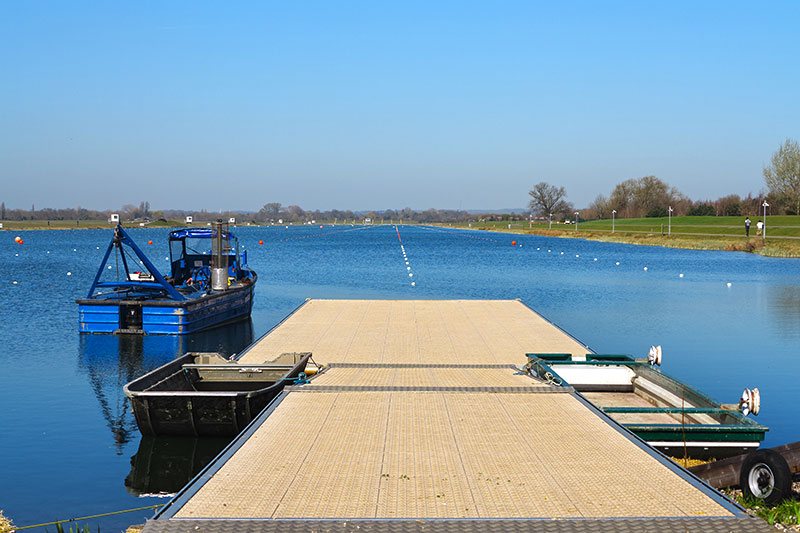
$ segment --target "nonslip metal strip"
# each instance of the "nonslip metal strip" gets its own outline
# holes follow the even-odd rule
[[[435,368],[458,369],[518,369],[518,367],[512,364],[469,364],[447,363],[354,363],[332,362],[325,365],[331,368],[337,367],[340,368]]]
[[[307,384],[298,386],[286,386],[283,391],[292,392],[475,392],[498,393],[554,393],[559,394],[570,393],[574,390],[570,387],[530,386],[471,387],[463,386],[385,386],[329,385],[331,386]]]
[[[344,533],[408,533],[412,532],[441,533],[635,533],[649,532],[670,533],[702,532],[715,533],[767,533],[775,530],[762,520],[748,517],[726,518],[690,517],[686,518],[581,519],[507,519],[503,520],[479,519],[450,520],[446,519],[394,519],[352,520],[344,518],[324,520],[316,519],[262,519],[229,520],[211,519],[207,520],[179,519],[149,521],[145,526],[143,533],[183,533],[189,531],[211,531],[219,533],[278,533],[321,532]]]

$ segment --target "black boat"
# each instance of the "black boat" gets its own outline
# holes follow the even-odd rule
[[[139,429],[143,435],[204,436],[235,436],[254,419],[287,384],[305,379],[305,369],[312,353],[285,353],[267,363],[243,365],[214,353],[189,353],[148,373],[124,386],[124,391],[130,400]]]

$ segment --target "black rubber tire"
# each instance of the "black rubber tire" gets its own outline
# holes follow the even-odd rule
[[[792,493],[792,479],[788,462],[778,453],[769,449],[762,449],[748,454],[743,463],[740,473],[740,487],[745,496],[761,500],[768,505],[774,505],[790,497]]]

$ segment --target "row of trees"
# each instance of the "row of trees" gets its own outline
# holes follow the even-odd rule
[[[305,210],[296,205],[284,206],[276,202],[265,204],[258,212],[240,211],[207,211],[165,210],[151,211],[149,202],[143,201],[138,206],[129,204],[116,211],[108,210],[104,211],[88,210],[80,207],[60,209],[36,209],[33,205],[30,210],[16,209],[7,209],[4,202],[0,203],[0,220],[22,221],[29,220],[99,220],[108,219],[112,213],[118,213],[123,221],[155,220],[160,219],[181,221],[190,214],[196,222],[206,222],[220,219],[227,220],[234,217],[238,222],[275,223],[281,220],[287,223],[304,223],[312,220],[323,221],[350,221],[370,218],[374,221],[386,220],[409,221],[420,223],[443,222],[459,222],[473,220],[476,216],[460,210],[432,209],[417,211],[407,208],[399,210],[381,210],[365,212],[355,212],[351,210]],[[522,219],[525,215],[493,214],[481,215],[486,220]]]
[[[390,210],[362,212],[357,213],[350,210],[306,211],[295,205],[284,207],[279,203],[267,203],[252,218],[254,222],[265,223],[281,220],[292,222],[300,222],[314,220],[341,221],[368,218],[372,220],[400,220],[424,223],[433,222],[458,222],[467,220],[471,217],[468,212],[457,210],[444,210],[430,209],[423,211],[415,211],[408,207],[401,210]]]
[[[581,219],[611,218],[613,212],[619,218],[666,217],[670,207],[675,215],[716,216],[755,216],[760,213],[762,201],[767,198],[770,205],[770,212],[774,214],[800,214],[800,145],[789,138],[773,155],[770,164],[764,168],[763,173],[769,193],[754,197],[751,193],[744,198],[734,194],[721,197],[715,200],[692,201],[676,188],[669,185],[655,176],[647,176],[626,180],[616,185],[609,196],[599,195],[588,207],[581,210]],[[564,187],[557,187],[541,181],[529,192],[530,198],[529,207],[536,216],[553,216],[570,219],[574,211],[572,204],[566,200],[567,195]]]

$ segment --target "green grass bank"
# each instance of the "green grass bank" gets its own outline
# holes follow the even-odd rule
[[[527,221],[503,221],[445,224],[441,226],[493,231],[516,234],[528,234],[567,238],[579,238],[598,241],[689,249],[751,252],[764,256],[793,258],[800,257],[800,216],[767,216],[766,238],[757,235],[756,224],[759,218],[751,217],[752,224],[749,238],[745,234],[744,217],[686,217],[648,218],[585,221],[577,224],[558,224],[554,222],[551,227],[548,221],[534,221],[532,225]]]

